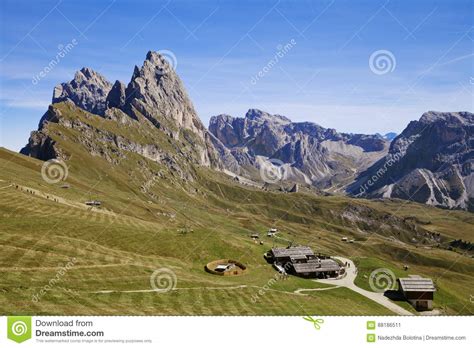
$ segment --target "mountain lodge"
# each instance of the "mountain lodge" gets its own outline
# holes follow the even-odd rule
[[[409,303],[413,305],[417,311],[432,310],[432,304],[434,296],[434,292],[436,292],[435,286],[432,280],[428,278],[424,278],[414,275],[412,275],[407,278],[401,278],[397,281],[399,285],[399,290]]]
[[[285,268],[288,272],[301,277],[314,278],[325,278],[336,277],[339,275],[342,268],[336,261],[327,256],[320,254],[316,256],[310,247],[304,246],[297,246],[299,247],[276,248],[272,248],[268,253],[268,259],[276,265]]]

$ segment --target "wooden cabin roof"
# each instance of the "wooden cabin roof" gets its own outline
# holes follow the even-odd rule
[[[304,246],[297,246],[299,247],[279,248],[272,248],[271,250],[275,258],[276,257],[283,257],[298,258],[298,256],[314,256],[314,253],[310,247]]]
[[[415,278],[411,277],[413,278],[400,278],[399,281],[402,291],[407,292],[434,292],[437,290],[436,289],[432,280],[428,278]]]
[[[331,259],[326,259],[324,260],[320,260],[320,262],[315,261],[311,261],[306,263],[294,263],[293,266],[296,273],[319,272],[326,272],[339,271],[340,267],[338,263]]]

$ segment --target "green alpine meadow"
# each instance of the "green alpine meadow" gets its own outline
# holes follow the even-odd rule
[[[452,198],[444,200],[431,184],[405,178],[386,190],[418,190],[420,199],[352,194],[345,189],[371,175],[374,190],[384,179],[372,173],[401,148],[394,145],[404,143],[403,155],[389,169],[395,179],[395,171],[410,171],[413,149],[431,145],[426,139],[448,123],[452,133],[437,148],[441,152],[456,142],[472,141],[473,114],[467,113],[427,113],[391,142],[381,137],[330,132],[314,124],[293,123],[288,118],[253,109],[242,119],[221,116],[212,120],[209,129],[202,124],[177,73],[160,53],[149,51],[141,68],[135,68],[130,84],[112,83],[88,67],[77,72],[71,82],[56,86],[52,102],[21,153],[0,148],[0,314],[4,315],[301,315],[421,315],[420,307],[428,304],[411,302],[400,293],[411,280],[424,281],[430,290],[429,312],[436,315],[473,315],[472,288],[474,277],[472,238],[474,219],[462,182],[466,167],[442,178],[433,171],[431,175],[446,182],[442,194]],[[445,205],[420,201],[433,194]],[[464,198],[456,200],[448,187]],[[417,130],[421,136],[408,136]]]

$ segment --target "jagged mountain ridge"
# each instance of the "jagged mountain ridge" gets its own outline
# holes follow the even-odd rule
[[[300,181],[314,185],[320,188],[329,189],[342,187],[353,179],[355,175],[365,169],[386,154],[389,142],[379,135],[371,135],[339,133],[333,129],[325,128],[310,122],[292,122],[289,118],[279,115],[272,115],[260,110],[250,109],[244,118],[237,118],[227,115],[220,115],[210,118],[209,131],[229,149],[245,174],[245,170],[253,167],[258,168],[270,159],[271,162],[280,161],[285,168],[285,178],[294,181]]]
[[[219,168],[224,167],[220,159],[227,151],[206,129],[199,118],[181,80],[167,61],[157,52],[149,51],[141,68],[135,66],[131,80],[127,85],[117,80],[113,85],[103,76],[90,68],[83,68],[75,74],[73,80],[67,83],[62,83],[55,87],[52,100],[53,104],[41,119],[37,131],[32,131],[28,144],[22,149],[20,153],[44,160],[60,156],[67,157],[57,144],[49,135],[49,124],[60,123],[61,113],[55,105],[62,102],[68,103],[97,116],[117,121],[123,124],[130,124],[134,122],[150,122],[150,126],[161,131],[153,136],[163,137],[169,142],[182,143],[191,148],[193,153],[189,160],[195,164]],[[91,138],[83,141],[87,143],[94,142],[94,134],[90,133]],[[69,121],[61,126],[72,127]],[[162,142],[157,139],[156,143]],[[231,166],[232,162],[227,163]]]
[[[74,79],[67,83],[62,83],[56,86],[53,92],[52,103],[57,103],[69,100],[86,111],[103,116],[107,107],[106,100],[112,87],[112,85],[105,77],[91,69],[85,67],[75,73]]]
[[[386,136],[342,133],[308,122],[293,122],[287,117],[250,109],[244,118],[237,118],[227,115],[219,115],[210,119],[209,131],[202,124],[187,94],[183,84],[168,62],[156,52],[149,52],[141,68],[135,66],[131,80],[127,85],[117,80],[114,84],[90,68],[84,68],[76,73],[73,80],[55,87],[51,106],[41,119],[37,130],[32,132],[28,143],[20,152],[43,160],[54,158],[68,158],[68,151],[59,143],[71,129],[81,134],[73,139],[95,156],[101,156],[114,163],[122,152],[132,152],[157,162],[163,162],[182,177],[190,178],[191,165],[201,165],[262,181],[260,169],[269,164],[269,159],[278,160],[284,171],[284,180],[309,184],[322,189],[371,198],[380,197],[409,199],[424,203],[451,208],[472,209],[473,186],[472,169],[472,114],[466,112],[454,113],[427,112],[419,121],[410,122],[406,130],[393,140],[388,153],[389,142]],[[360,187],[392,158],[397,158],[396,165],[391,166],[388,173],[360,193]],[[112,124],[139,133],[141,137],[129,136],[126,132],[119,135],[101,127],[95,119],[109,120],[109,129]],[[75,108],[83,110],[86,114],[76,112]]]
[[[467,112],[437,112],[431,111],[422,115],[419,121],[412,121],[402,133],[394,139],[390,146],[389,153],[363,173],[359,177],[353,184],[348,187],[348,192],[352,194],[371,198],[376,197],[407,199],[436,206],[474,210],[474,154],[473,150],[474,142],[474,114]]]

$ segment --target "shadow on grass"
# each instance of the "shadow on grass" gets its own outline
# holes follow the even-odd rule
[[[404,296],[399,291],[395,290],[388,290],[384,292],[384,296],[388,298],[393,301],[401,301],[406,302],[406,300]]]

